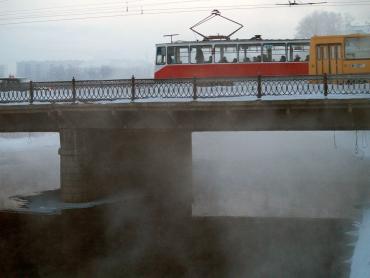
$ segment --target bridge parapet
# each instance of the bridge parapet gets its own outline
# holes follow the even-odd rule
[[[0,103],[52,103],[65,102],[69,103],[82,102],[95,102],[118,101],[128,102],[140,100],[161,101],[171,99],[200,100],[220,98],[238,98],[260,99],[266,97],[280,98],[289,96],[309,98],[347,95],[356,96],[370,96],[370,74],[365,75],[352,75],[294,76],[274,77],[262,76],[243,78],[192,79],[168,79],[164,80],[154,79],[136,79],[106,80],[91,80],[46,82],[32,82],[9,87],[0,86]]]

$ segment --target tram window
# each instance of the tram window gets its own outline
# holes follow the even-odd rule
[[[162,46],[164,47],[157,47],[156,59],[156,63],[157,65],[161,65],[165,64],[166,60],[166,47]]]
[[[179,46],[175,47],[168,47],[167,52],[167,63],[170,64],[185,64],[189,63],[189,51],[188,47],[184,46]]]
[[[263,46],[263,55],[262,55],[264,63],[265,62],[286,62],[286,45],[284,44],[266,44],[264,45]]]
[[[212,50],[212,46],[210,45],[204,45],[200,46],[191,46],[190,54],[191,59],[191,63],[198,64],[208,63],[212,63],[213,59]]]
[[[252,62],[261,62],[261,45],[250,45],[244,44],[246,45],[241,44],[240,46],[239,44],[239,51],[238,49],[239,55],[239,62],[245,62],[243,63]]]
[[[301,44],[288,44],[288,61],[291,62],[301,62],[306,61],[306,63],[309,59],[309,44],[299,43]]]
[[[348,59],[370,59],[370,37],[364,37],[362,38],[346,38],[345,41],[345,58]]]
[[[237,61],[237,46],[235,45],[216,45],[215,48],[215,62],[218,63],[236,63]]]

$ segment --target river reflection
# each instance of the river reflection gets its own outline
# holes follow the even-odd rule
[[[64,210],[60,215],[45,215],[0,213],[0,256],[2,277],[299,277],[347,277],[349,266],[342,262],[351,255],[347,245],[349,240],[345,233],[350,227],[351,222],[343,220],[284,219],[225,217],[186,217],[173,211],[169,211],[146,197],[142,197],[87,209]]]

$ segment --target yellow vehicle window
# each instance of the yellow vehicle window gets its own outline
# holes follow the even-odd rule
[[[370,37],[365,37],[363,38],[346,38],[345,41],[345,58],[348,59],[370,59]]]

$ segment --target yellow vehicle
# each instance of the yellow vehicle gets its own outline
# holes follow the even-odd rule
[[[354,34],[352,35],[315,36],[311,38],[310,49],[309,74],[312,75],[333,74],[370,74],[370,34]]]

